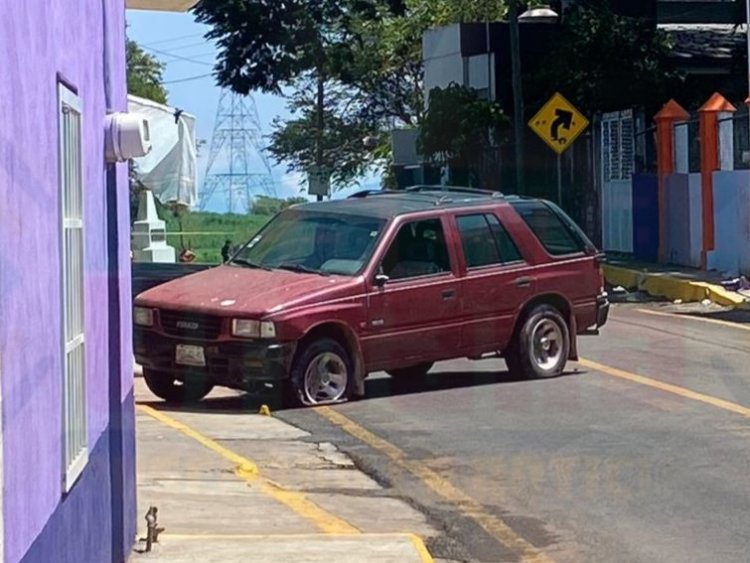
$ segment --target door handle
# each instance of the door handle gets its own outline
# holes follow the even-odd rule
[[[443,301],[447,301],[455,299],[456,295],[456,291],[454,290],[444,290],[442,293],[442,297]]]
[[[526,288],[530,287],[532,282],[532,278],[531,277],[523,276],[525,277],[520,277],[515,280],[514,279],[514,283],[519,287],[522,288]]]

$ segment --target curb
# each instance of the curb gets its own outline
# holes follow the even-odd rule
[[[652,273],[604,264],[603,268],[606,281],[611,285],[624,287],[631,290],[637,289],[656,297],[663,297],[673,301],[678,299],[684,302],[699,302],[707,299],[722,306],[743,309],[750,309],[750,304],[742,295],[726,290],[722,286],[705,282],[699,282],[677,278],[663,273]]]

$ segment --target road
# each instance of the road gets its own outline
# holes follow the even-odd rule
[[[312,433],[314,440],[334,442],[380,483],[425,513],[442,535],[427,542],[434,557],[460,561],[657,562],[747,561],[750,544],[750,322],[726,323],[714,317],[676,316],[655,304],[616,307],[602,336],[581,339],[581,361],[564,377],[542,381],[512,381],[500,360],[450,362],[437,366],[423,384],[410,389],[397,389],[386,375],[368,381],[368,399],[333,408],[282,411],[275,415]]]

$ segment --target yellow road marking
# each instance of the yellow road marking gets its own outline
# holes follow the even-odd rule
[[[235,472],[241,472],[243,478],[249,478],[250,476],[258,474],[258,469],[256,464],[248,459],[239,455],[193,429],[187,425],[149,406],[139,404],[138,407],[141,411],[167,426],[182,433],[223,457],[237,466]]]
[[[750,418],[750,408],[709,395],[693,391],[686,388],[671,384],[647,377],[604,365],[588,360],[582,358],[577,362],[583,367],[636,383],[667,392],[689,399],[700,402],[731,412]]]
[[[272,482],[260,476],[257,465],[249,459],[226,448],[214,440],[204,435],[185,424],[149,406],[139,404],[138,409],[165,425],[193,439],[235,465],[235,475],[289,508],[297,514],[311,521],[324,533],[344,535],[359,534],[359,530],[344,520],[330,513],[308,499],[300,492],[286,490]]]
[[[716,319],[702,317],[683,314],[678,314],[658,311],[654,311],[646,309],[637,309],[638,312],[650,315],[657,316],[693,320],[723,326],[735,329],[750,331],[750,325],[745,325],[738,323]]]
[[[172,534],[166,531],[159,536],[179,540],[273,540],[296,539],[337,539],[354,537],[365,540],[376,539],[386,540],[391,539],[405,539],[412,543],[422,563],[434,563],[434,560],[427,549],[422,538],[414,534],[408,533],[377,533],[345,534],[327,534],[323,536],[316,534],[201,534]]]
[[[398,466],[413,474],[438,495],[455,505],[462,514],[478,523],[485,531],[521,557],[523,562],[534,563],[552,563],[553,560],[520,536],[502,519],[486,511],[481,503],[459,489],[424,464],[410,459],[403,450],[367,430],[342,414],[328,407],[319,407],[316,412],[348,433],[387,456]]]

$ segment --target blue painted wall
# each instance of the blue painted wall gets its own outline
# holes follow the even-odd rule
[[[667,177],[666,181],[667,193],[667,261],[672,264],[685,265],[690,265],[690,200],[688,175],[679,174]]]
[[[633,176],[633,240],[634,258],[641,260],[655,262],[658,258],[659,236],[658,193],[658,184],[656,175],[648,174],[638,174]]]
[[[708,267],[732,275],[736,275],[741,272],[749,272],[750,266],[747,261],[748,254],[747,249],[750,244],[750,171],[724,171],[714,173],[715,243],[715,250],[709,253],[708,260]]]

